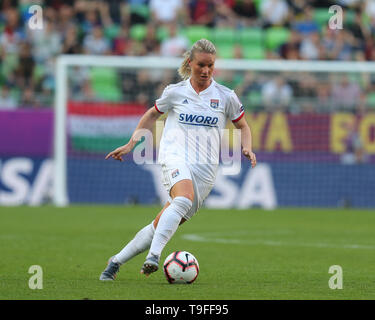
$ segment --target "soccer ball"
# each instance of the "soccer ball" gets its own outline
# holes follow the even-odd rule
[[[164,273],[168,282],[172,284],[177,284],[175,283],[184,284],[189,284],[193,283],[196,279],[199,273],[199,265],[197,260],[191,253],[184,251],[175,251],[166,258],[164,262]]]

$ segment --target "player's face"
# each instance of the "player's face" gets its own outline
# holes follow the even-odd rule
[[[200,52],[194,53],[193,59],[189,63],[191,70],[191,80],[198,85],[202,87],[210,86],[212,76],[214,69],[215,58],[216,58],[214,54]]]

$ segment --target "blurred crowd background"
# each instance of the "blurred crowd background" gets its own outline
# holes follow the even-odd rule
[[[0,109],[33,108],[49,108],[53,106],[55,83],[54,65],[56,57],[61,54],[79,54],[133,56],[180,56],[198,39],[207,38],[213,41],[217,48],[219,58],[254,59],[365,61],[375,61],[375,0],[343,0],[339,1],[297,0],[112,0],[103,1],[76,0],[0,0]],[[215,77],[220,82],[234,89],[251,111],[281,109],[288,112],[331,112],[342,110],[359,113],[375,109],[375,74],[325,74],[321,80],[317,74],[309,73],[262,74],[254,72],[222,72]],[[136,102],[150,107],[167,83],[179,81],[175,73],[165,73],[161,79],[145,72],[123,73],[114,70],[76,68],[70,72],[71,81],[70,100],[86,101]],[[30,18],[29,7],[35,3],[43,7],[43,30],[31,30],[27,24]],[[331,16],[327,9],[334,4],[341,5],[344,13],[343,29],[330,29],[327,24]]]

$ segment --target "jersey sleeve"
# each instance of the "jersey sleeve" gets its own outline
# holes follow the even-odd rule
[[[155,101],[155,105],[154,105],[157,111],[162,114],[169,111],[172,107],[173,105],[171,102],[172,94],[171,96],[171,91],[169,87],[166,87],[163,92],[160,98]]]
[[[227,117],[234,123],[240,120],[244,115],[244,108],[241,102],[238,97],[234,91],[232,91],[231,95],[230,95],[227,107]]]

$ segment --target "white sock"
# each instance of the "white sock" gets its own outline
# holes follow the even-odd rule
[[[192,201],[185,197],[175,197],[170,204],[165,210],[161,216],[156,229],[151,245],[148,256],[155,255],[160,257],[162,251],[168,242],[176,231],[179,225],[181,220],[190,209],[192,206]]]
[[[115,256],[113,260],[118,263],[123,264],[135,256],[143,252],[149,248],[151,244],[154,235],[155,229],[152,223],[148,225],[139,231],[131,241],[117,254]]]

